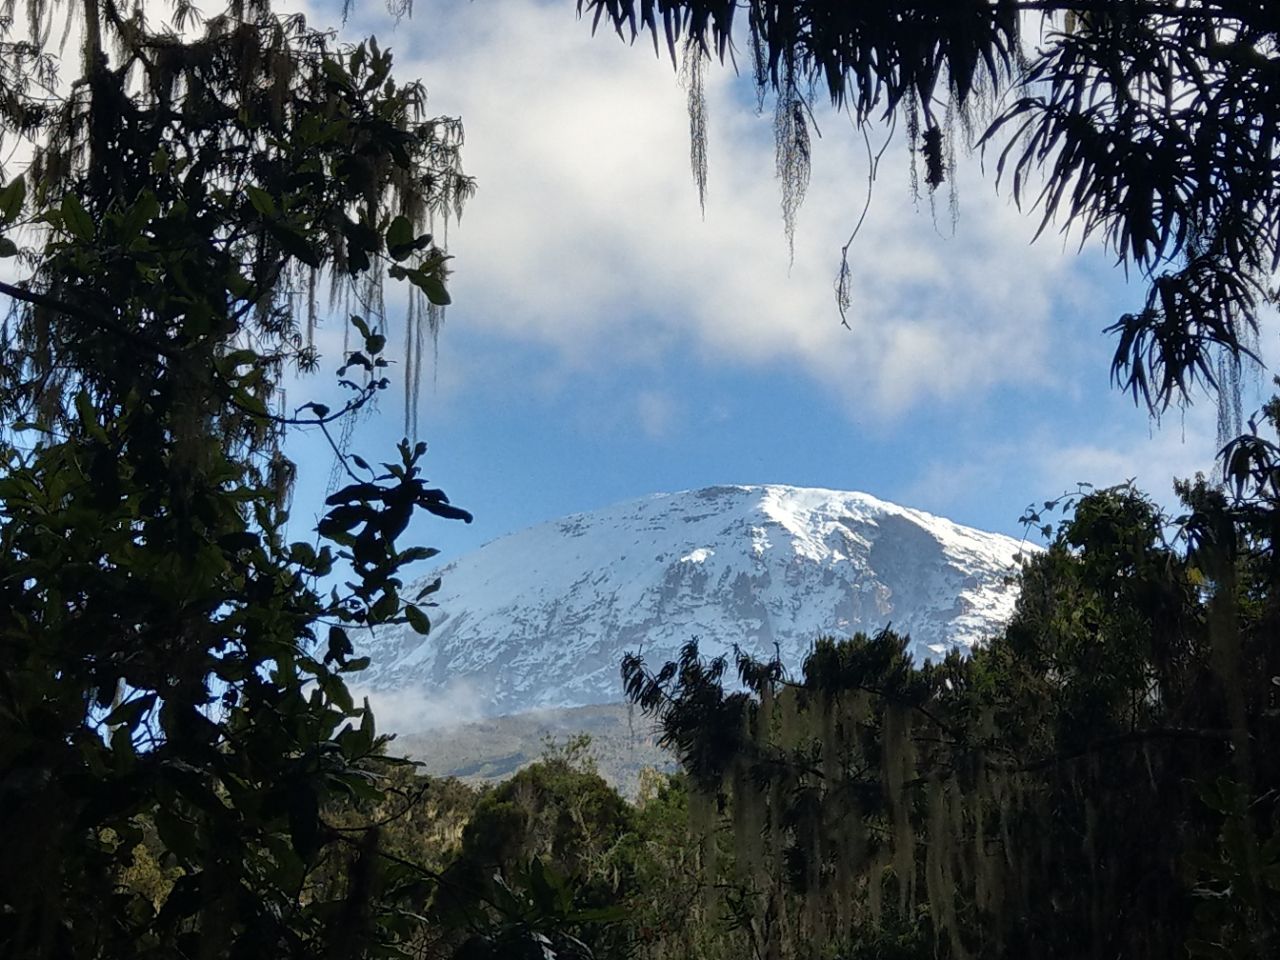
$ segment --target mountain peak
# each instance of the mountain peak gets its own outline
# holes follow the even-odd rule
[[[889,623],[910,637],[916,658],[937,658],[953,648],[965,649],[998,631],[1012,613],[1017,591],[1009,580],[1026,545],[1009,537],[979,531],[863,493],[779,485],[723,485],[654,495],[555,520],[496,540],[428,575],[442,578],[430,636],[422,638],[401,627],[381,628],[365,647],[373,662],[363,679],[375,689],[422,701],[425,715],[475,717],[545,707],[579,706],[621,700],[619,665],[623,652],[640,650],[654,664],[673,657],[682,645],[694,637],[711,656],[738,648],[765,658],[777,651],[795,668],[817,637],[877,630]]]

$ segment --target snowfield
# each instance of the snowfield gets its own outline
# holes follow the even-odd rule
[[[1015,539],[972,529],[860,493],[771,485],[723,486],[652,496],[561,519],[495,540],[424,577],[443,579],[428,638],[403,627],[381,628],[363,645],[372,662],[359,685],[431,701],[466,700],[465,714],[491,716],[547,707],[574,707],[622,700],[619,665],[624,652],[639,651],[651,665],[672,658],[686,641],[697,637],[704,654],[728,653],[735,645],[765,658],[777,651],[795,671],[817,637],[877,630],[888,623],[912,638],[912,653],[919,659],[940,657],[953,648],[967,649],[998,631],[1014,610],[1019,557],[1038,549]]]

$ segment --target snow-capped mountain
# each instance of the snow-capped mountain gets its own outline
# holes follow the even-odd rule
[[[377,691],[444,703],[465,700],[469,714],[496,715],[534,709],[621,701],[619,666],[624,651],[639,651],[654,665],[672,658],[686,641],[697,637],[705,654],[728,652],[735,645],[766,658],[778,647],[785,663],[797,669],[816,637],[877,630],[888,623],[911,636],[917,658],[935,657],[954,647],[967,648],[996,632],[1012,612],[1017,590],[1008,581],[1027,545],[859,493],[783,486],[719,486],[635,500],[541,525],[496,540],[426,576],[443,578],[428,638],[401,627],[382,628],[364,645],[373,662],[360,681]]]

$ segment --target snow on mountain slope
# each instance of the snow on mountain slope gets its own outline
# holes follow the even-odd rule
[[[403,627],[380,628],[364,646],[373,663],[360,680],[375,690],[432,701],[465,700],[471,711],[488,715],[622,700],[619,666],[623,652],[639,650],[652,665],[673,657],[684,643],[695,637],[706,655],[727,652],[735,645],[765,658],[777,649],[794,670],[817,637],[875,630],[891,622],[896,630],[910,634],[917,658],[937,657],[953,647],[967,648],[996,632],[1012,612],[1017,592],[1007,581],[1026,545],[1007,537],[978,531],[859,493],[771,485],[715,487],[649,497],[543,524],[494,541],[425,577],[443,577],[426,639]]]

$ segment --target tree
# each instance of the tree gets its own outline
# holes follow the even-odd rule
[[[0,175],[0,253],[9,272],[0,290],[10,305],[0,340],[0,802],[7,847],[0,873],[0,952],[7,957],[347,957],[394,953],[418,921],[401,906],[425,895],[431,874],[381,855],[376,823],[345,830],[325,818],[334,797],[377,798],[380,743],[368,706],[354,705],[343,678],[362,667],[349,633],[378,623],[405,622],[426,633],[425,595],[402,597],[401,569],[434,551],[396,544],[417,509],[450,519],[471,519],[421,476],[425,444],[405,442],[380,469],[334,446],[351,483],[333,494],[314,541],[286,537],[292,466],[279,450],[286,429],[340,429],[388,383],[380,276],[406,280],[434,307],[447,303],[445,256],[427,232],[430,219],[453,215],[472,187],[459,168],[459,124],[426,116],[423,86],[394,81],[391,56],[372,40],[349,47],[262,2],[240,2],[206,21],[188,2],[172,6],[175,31],[151,28],[144,7],[93,0],[80,6],[38,2],[0,16],[0,127],[7,167]],[[336,411],[314,402],[288,411],[278,385],[289,366],[310,371],[321,362],[312,340],[319,281],[332,281],[337,303],[361,303],[349,322],[355,341],[338,373],[350,399]],[[82,59],[59,60],[54,44],[66,29],[79,34]],[[320,887],[315,870],[338,853],[342,882]],[[428,309],[411,299],[411,320]]]
[[[743,5],[712,0],[579,0],[577,10],[633,39],[644,30],[692,66],[691,122],[706,112],[696,85],[705,58],[731,58],[737,26],[745,16],[752,76],[761,97],[773,94],[784,217],[788,234],[808,180],[811,105],[821,90],[860,126],[905,117],[914,181],[917,162],[931,192],[949,178],[957,139],[972,131],[972,145],[997,151],[996,170],[1020,204],[1039,210],[1042,232],[1052,227],[1106,243],[1123,267],[1141,276],[1149,288],[1143,305],[1109,327],[1119,340],[1111,368],[1115,381],[1155,412],[1191,397],[1198,384],[1237,394],[1240,364],[1253,355],[1260,311],[1274,298],[1268,284],[1280,261],[1280,143],[1275,133],[1280,122],[1280,25],[1269,5],[1233,0],[1082,2],[1075,0],[893,0],[872,4],[838,0],[755,0]],[[693,121],[695,178],[705,184],[705,124]],[[1223,407],[1222,442],[1241,433],[1237,399]],[[842,316],[851,304],[847,244],[836,291]]]
[[[780,664],[738,659],[743,690],[726,689],[724,660],[704,662],[691,644],[678,662],[651,673],[634,657],[623,666],[631,699],[663,720],[665,741],[675,747],[702,800],[704,836],[725,838],[733,861],[728,871],[703,859],[707,882],[731,883],[726,908],[766,956],[820,956],[827,948],[884,951],[879,936],[917,945],[918,955],[987,956],[1266,957],[1280,938],[1280,811],[1276,761],[1279,600],[1275,472],[1235,504],[1202,481],[1181,486],[1188,513],[1172,523],[1137,492],[1123,487],[1077,497],[1046,552],[1028,562],[1014,622],[972,657],[916,666],[907,657],[905,640],[891,633],[819,642],[794,681]]]
[[[539,939],[556,955],[575,958],[628,956],[625,929],[616,924],[625,914],[619,908],[635,883],[634,866],[627,840],[635,835],[632,810],[615,790],[605,782],[586,753],[590,739],[583,734],[482,795],[462,833],[457,853],[443,872],[430,910],[442,929],[462,938],[462,952],[468,957],[546,956]]]

